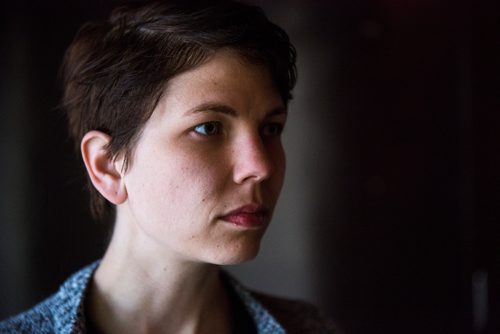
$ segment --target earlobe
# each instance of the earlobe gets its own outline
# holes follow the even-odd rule
[[[120,166],[108,155],[107,146],[111,139],[109,135],[99,131],[89,131],[83,138],[81,142],[81,153],[89,176],[94,187],[98,190],[100,194],[113,204],[118,205],[123,203],[127,198],[126,188],[123,181]]]

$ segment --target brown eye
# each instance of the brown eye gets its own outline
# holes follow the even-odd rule
[[[262,135],[266,137],[280,136],[283,131],[284,126],[280,123],[268,123],[270,124],[266,124],[262,129]]]
[[[208,136],[212,136],[220,134],[222,126],[221,123],[217,122],[208,122],[197,125],[194,129],[195,132],[201,135]]]

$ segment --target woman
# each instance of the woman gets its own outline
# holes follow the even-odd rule
[[[179,1],[116,9],[108,21],[88,24],[82,27],[67,51],[63,65],[64,89],[63,103],[68,114],[70,130],[80,149],[90,181],[92,209],[97,217],[114,216],[114,229],[111,241],[103,258],[72,276],[57,293],[34,308],[0,324],[0,332],[45,333],[285,333],[325,333],[330,331],[316,310],[308,305],[249,292],[221,270],[220,265],[239,263],[256,257],[262,237],[269,223],[282,185],[285,169],[285,158],[280,136],[287,119],[287,106],[295,80],[295,51],[284,31],[270,22],[258,8],[230,1],[194,2]]]

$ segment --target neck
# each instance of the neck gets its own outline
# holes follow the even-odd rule
[[[218,266],[179,259],[172,255],[161,252],[153,244],[145,242],[135,235],[115,229],[112,241],[101,263],[94,276],[86,306],[88,319],[100,332],[108,334],[117,333],[228,333],[230,329],[229,302],[221,280]],[[154,259],[150,254],[155,254]]]

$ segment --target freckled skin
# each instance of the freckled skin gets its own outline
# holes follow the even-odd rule
[[[264,204],[272,213],[281,189],[285,170],[285,156],[279,136],[264,136],[261,128],[270,122],[285,123],[286,113],[269,116],[271,111],[284,106],[267,70],[260,66],[249,64],[231,52],[219,52],[206,63],[171,80],[165,94],[145,126],[136,146],[130,168],[123,177],[128,196],[127,201],[118,207],[118,215],[134,225],[142,238],[155,245],[157,251],[187,260],[219,264],[237,263],[256,257],[265,227],[256,229],[246,229],[232,225],[220,219],[223,214],[249,203]],[[193,108],[207,102],[224,104],[236,111],[236,116],[212,112],[186,113]],[[218,121],[222,127],[221,135],[204,137],[192,129],[201,123]]]

